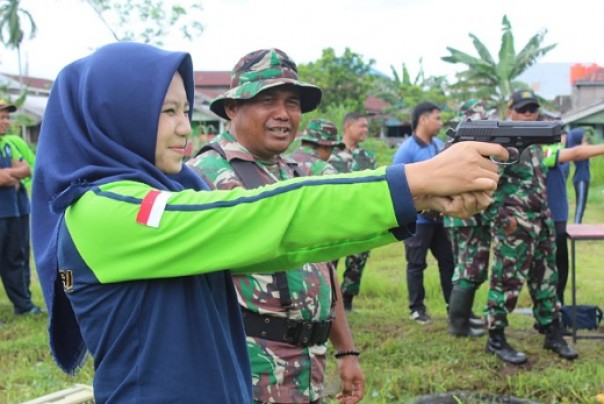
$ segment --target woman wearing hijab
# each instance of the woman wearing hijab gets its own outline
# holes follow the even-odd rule
[[[148,45],[124,42],[108,45],[62,69],[53,86],[42,125],[32,192],[32,237],[37,270],[49,313],[50,348],[61,369],[72,374],[81,366],[88,350],[94,359],[94,390],[96,402],[201,402],[240,403],[251,402],[251,374],[241,316],[229,271],[250,272],[292,269],[305,262],[322,261],[390,243],[411,235],[416,209],[435,209],[465,216],[487,206],[497,181],[496,165],[480,155],[507,155],[498,145],[469,143],[454,148],[430,165],[395,166],[349,175],[289,181],[254,190],[212,191],[192,171],[181,163],[190,127],[194,95],[193,70],[189,53],[164,51]],[[330,208],[321,209],[321,203],[340,206],[336,215]],[[307,232],[308,226],[326,231]]]

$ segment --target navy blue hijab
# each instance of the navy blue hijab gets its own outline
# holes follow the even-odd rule
[[[68,373],[73,373],[83,361],[86,352],[74,314],[64,292],[57,270],[57,230],[65,209],[93,186],[120,180],[132,180],[144,183],[161,190],[178,191],[186,188],[200,190],[209,188],[186,165],[178,175],[166,175],[154,166],[159,115],[165,95],[175,73],[179,72],[184,82],[190,109],[189,118],[193,112],[194,90],[192,61],[189,53],[165,51],[149,45],[130,42],[121,42],[104,46],[89,56],[71,63],[60,72],[52,88],[42,124],[32,189],[32,242],[37,270],[49,315],[49,328],[51,351],[59,366]]]

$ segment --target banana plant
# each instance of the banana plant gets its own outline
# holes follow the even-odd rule
[[[29,30],[28,40],[34,38],[37,31],[37,26],[31,14],[26,10],[21,7],[20,0],[2,0],[0,3],[0,42],[10,49],[14,49],[17,51],[19,74],[21,85],[23,88],[23,80],[21,56],[21,45],[26,36],[25,28]]]
[[[501,118],[505,118],[506,102],[512,92],[523,85],[514,80],[536,62],[540,58],[556,47],[557,43],[541,47],[548,29],[544,29],[532,36],[520,52],[516,53],[515,49],[512,25],[505,14],[502,20],[502,37],[497,61],[491,54],[487,48],[477,36],[471,33],[469,34],[478,56],[474,56],[451,47],[447,47],[450,55],[441,58],[444,62],[465,64],[467,69],[456,74],[458,82],[450,87],[452,93],[464,96],[471,94],[473,98],[479,98],[496,105]]]

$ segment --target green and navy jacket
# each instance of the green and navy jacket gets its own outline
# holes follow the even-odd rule
[[[131,398],[129,386],[141,380],[157,380],[157,387],[138,391],[161,396],[183,396],[182,386],[187,386],[186,397],[194,397],[212,385],[225,386],[218,380],[227,377],[235,383],[242,378],[241,370],[250,367],[241,316],[228,267],[233,274],[298,268],[302,263],[325,261],[389,243],[409,236],[415,222],[415,210],[401,165],[334,177],[295,179],[253,190],[165,192],[156,190],[142,183],[122,181],[101,185],[87,192],[66,210],[59,234],[59,266],[65,290],[72,304],[82,335],[87,336],[86,344],[95,359],[95,383],[120,387],[110,392],[95,392],[100,397],[118,401]],[[231,397],[235,391],[217,392],[216,397]],[[119,364],[107,369],[104,363]],[[137,397],[144,402],[154,397]]]
[[[252,399],[252,379],[241,314],[230,274],[291,269],[306,262],[323,261],[391,242],[409,235],[408,224],[414,224],[415,211],[402,166],[338,177],[292,180],[252,190],[211,191],[188,166],[176,174],[166,174],[156,167],[158,115],[163,109],[166,93],[178,71],[183,80],[189,106],[194,104],[193,66],[189,53],[167,51],[148,45],[131,42],[120,42],[107,45],[63,68],[53,85],[42,126],[32,188],[32,239],[37,271],[49,314],[49,341],[53,357],[65,372],[75,373],[89,350],[95,360],[94,390],[96,403],[117,402],[249,403]],[[337,214],[330,206],[338,206]]]
[[[563,170],[569,166],[569,162],[559,163],[559,155],[564,146],[561,142],[556,144],[542,146],[544,158],[544,162],[547,168],[546,176],[547,192],[547,198],[549,207],[551,211],[554,222],[565,222],[568,220],[569,208],[566,186],[566,177]]]

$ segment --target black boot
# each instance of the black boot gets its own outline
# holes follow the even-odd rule
[[[502,360],[509,363],[518,365],[526,362],[527,358],[525,354],[517,351],[507,343],[504,332],[504,329],[497,329],[493,330],[489,330],[489,336],[486,347],[486,351],[494,354]]]
[[[539,334],[544,335],[546,334],[547,326],[540,326],[536,323],[534,323],[533,327]],[[568,328],[561,326],[562,331],[562,335],[565,336],[572,336],[572,331]]]
[[[352,295],[347,293],[343,293],[342,297],[343,299],[343,303],[345,311],[350,312],[353,310],[352,307],[352,303],[354,295]]]
[[[562,328],[558,319],[554,320],[554,321],[544,328],[545,332],[544,348],[551,350],[555,352],[561,357],[568,360],[573,360],[577,358],[578,354],[576,350],[569,346],[563,337],[563,332]]]
[[[482,324],[478,327],[472,327],[470,321],[471,308],[474,300],[475,289],[471,288],[465,288],[458,285],[454,285],[449,300],[449,334],[456,336],[477,337],[484,335],[484,329],[482,328]]]
[[[470,324],[470,327],[477,328],[484,328],[485,326],[485,322],[483,318],[477,315],[473,312],[471,310],[469,320]]]

